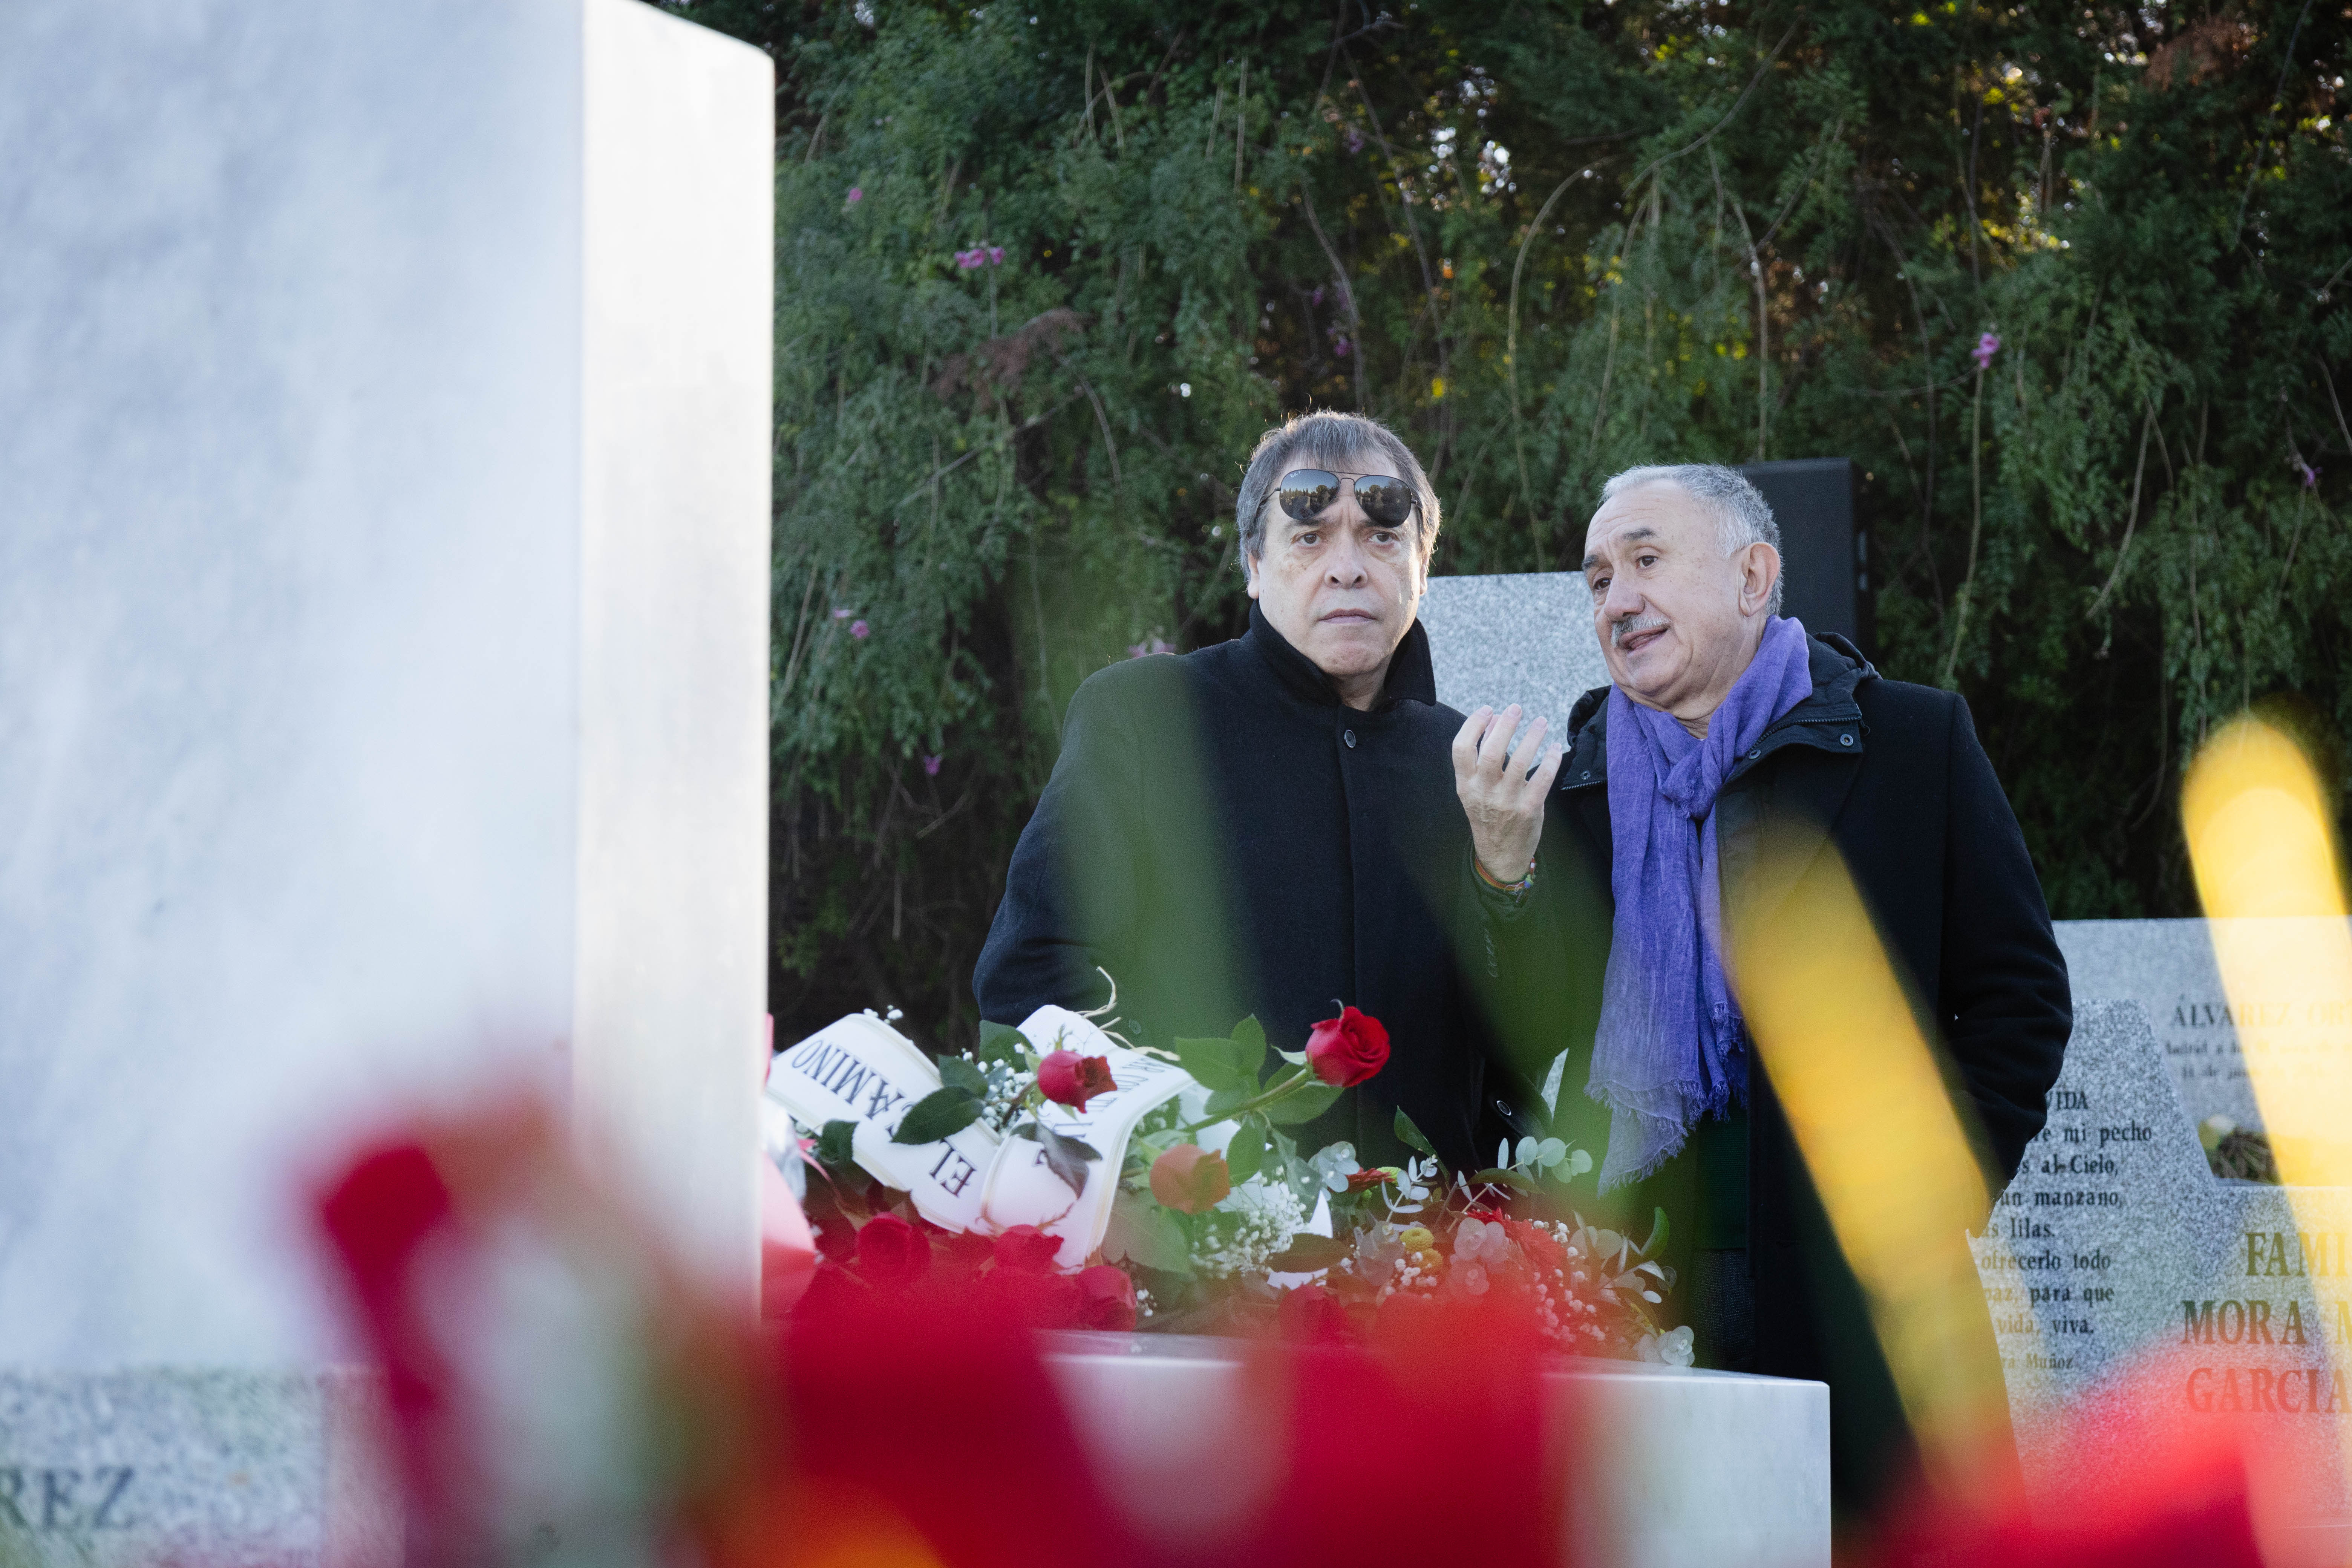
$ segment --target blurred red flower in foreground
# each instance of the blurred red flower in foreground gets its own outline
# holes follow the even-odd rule
[[[1134,1290],[1120,1269],[1055,1270],[1055,1238],[1025,1227],[992,1239],[948,1234],[887,1214],[858,1226],[772,1340],[753,1333],[751,1300],[720,1301],[667,1259],[657,1233],[580,1173],[558,1121],[521,1103],[397,1135],[361,1152],[319,1198],[321,1226],[341,1264],[355,1323],[388,1374],[407,1490],[405,1561],[418,1568],[541,1561],[551,1528],[569,1555],[732,1568],[840,1568],[848,1563],[934,1563],[945,1568],[1368,1568],[1394,1563],[1564,1563],[1573,1540],[1567,1482],[1609,1472],[1579,1466],[1552,1361],[1519,1317],[1488,1305],[1393,1298],[1361,1342],[1334,1342],[1328,1293],[1295,1290],[1280,1307],[1280,1338],[1245,1347],[1230,1426],[1204,1435],[1208,1459],[1253,1500],[1184,1531],[1141,1524],[1135,1475],[1108,1489],[1101,1441],[1075,1421],[1052,1356],[1058,1343],[1038,1325],[1121,1328],[1134,1321]],[[2062,1522],[2036,1522],[2014,1485],[1988,1497],[1916,1500],[1889,1522],[1865,1559],[1875,1568],[2256,1568],[2245,1457],[2282,1468],[2231,1426],[2168,1424],[2147,1412],[2177,1407],[2181,1368],[2159,1363],[2057,1436],[2106,1489],[2074,1497]]]

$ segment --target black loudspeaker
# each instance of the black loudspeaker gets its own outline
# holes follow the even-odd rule
[[[1801,621],[1810,632],[1843,634],[1868,657],[1874,657],[1874,621],[1864,534],[1856,527],[1855,471],[1851,459],[1835,458],[1747,464],[1739,470],[1760,490],[1771,507],[1781,533],[1784,583],[1782,613]]]

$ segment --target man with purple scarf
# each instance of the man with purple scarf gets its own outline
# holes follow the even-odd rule
[[[1469,816],[1495,947],[1521,1014],[1566,1019],[1567,1079],[1606,1127],[1600,1185],[1637,1216],[1662,1204],[1680,1228],[1672,1249],[1702,1363],[1830,1382],[1834,1469],[1843,1497],[1864,1502],[1900,1470],[1907,1443],[1891,1380],[1765,1073],[1757,1068],[1720,945],[1725,897],[1763,899],[1761,844],[1835,847],[1974,1112],[1991,1193],[2003,1189],[2041,1126],[2072,1024],[2067,974],[2021,833],[1957,694],[1884,679],[1851,644],[1780,616],[1780,532],[1763,496],[1733,468],[1691,465],[1633,468],[1610,479],[1588,530],[1583,564],[1612,686],[1585,694],[1570,716],[1566,743],[1530,774],[1504,754],[1518,713],[1473,713],[1454,745],[1457,791]],[[1560,1120],[1577,1124],[1572,1087],[1560,1094]]]

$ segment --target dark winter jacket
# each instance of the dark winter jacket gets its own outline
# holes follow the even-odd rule
[[[1300,1050],[1312,1025],[1352,1003],[1388,1028],[1393,1055],[1383,1072],[1297,1133],[1302,1149],[1345,1138],[1367,1164],[1402,1157],[1391,1128],[1400,1103],[1452,1165],[1470,1164],[1488,1046],[1454,961],[1450,935],[1476,930],[1465,817],[1454,791],[1449,749],[1463,717],[1436,704],[1427,637],[1416,622],[1395,655],[1382,696],[1370,712],[1344,706],[1327,678],[1253,609],[1245,636],[1186,656],[1136,658],[1094,674],[1069,705],[1057,765],[1012,859],[1005,892],[973,979],[982,1018],[1016,1025],[1041,1004],[1096,1006],[1107,993],[1097,967],[1117,981],[1118,1015],[1150,1039],[1225,1037],[1245,1014],[1256,1016],[1275,1048]]]
[[[1726,780],[1715,809],[1724,899],[1773,897],[1759,882],[1759,846],[1790,832],[1836,847],[1887,952],[1975,1112],[1991,1194],[2003,1189],[2041,1126],[2072,1025],[2068,978],[2022,835],[1958,696],[1884,679],[1843,637],[1811,639],[1813,694],[1775,722]],[[1893,1391],[1766,1074],[1751,1069],[1744,1235],[1756,1296],[1756,1372],[1830,1381],[1835,1428],[1862,1440],[1892,1419]],[[1570,714],[1571,744],[1549,802],[1538,890],[1544,900],[1517,920],[1490,919],[1523,1012],[1574,1019],[1559,1105],[1562,1122],[1597,1146],[1607,1120],[1583,1095],[1612,908],[1605,688],[1585,694]],[[1637,1202],[1658,1201],[1688,1234],[1702,1163],[1693,1144],[1646,1184]],[[1851,1479],[1873,1462],[1848,1451],[1840,1468]]]

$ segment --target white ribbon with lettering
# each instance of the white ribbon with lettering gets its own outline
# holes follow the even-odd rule
[[[1022,1035],[1042,1054],[1062,1049],[1107,1058],[1117,1089],[1092,1097],[1084,1111],[1048,1101],[1039,1112],[1039,1121],[1057,1133],[1084,1141],[1103,1157],[1087,1163],[1085,1190],[1074,1199],[1069,1186],[1045,1164],[1043,1145],[1027,1138],[1008,1138],[988,1172],[982,1189],[982,1210],[989,1230],[1000,1232],[1027,1223],[1063,1239],[1055,1262],[1066,1270],[1080,1267],[1103,1243],[1130,1135],[1143,1117],[1194,1082],[1179,1066],[1118,1045],[1088,1018],[1051,1005],[1037,1010],[1021,1026]]]
[[[835,1119],[854,1121],[853,1152],[858,1165],[890,1186],[907,1192],[919,1215],[946,1229],[981,1229],[981,1176],[997,1158],[1000,1140],[978,1122],[942,1141],[922,1145],[893,1143],[890,1138],[909,1107],[942,1086],[937,1069],[928,1056],[870,1011],[845,1017],[773,1058],[765,1091],[806,1127],[820,1128]]]
[[[1048,1101],[1039,1114],[1045,1127],[1091,1145],[1102,1158],[1087,1163],[1085,1190],[1077,1194],[1045,1165],[1041,1143],[1021,1136],[1003,1139],[976,1123],[940,1142],[918,1146],[890,1141],[908,1109],[942,1085],[935,1065],[926,1054],[871,1012],[846,1016],[773,1058],[765,1092],[808,1128],[844,1119],[856,1123],[852,1154],[860,1166],[888,1185],[907,1192],[919,1215],[944,1228],[993,1234],[1029,1224],[1062,1239],[1055,1261],[1064,1269],[1078,1268],[1103,1244],[1129,1137],[1144,1116],[1194,1083],[1180,1067],[1118,1045],[1086,1017],[1055,1005],[1037,1009],[1020,1027],[1024,1036],[1042,1055],[1061,1048],[1107,1058],[1117,1089],[1092,1098],[1084,1112]]]

